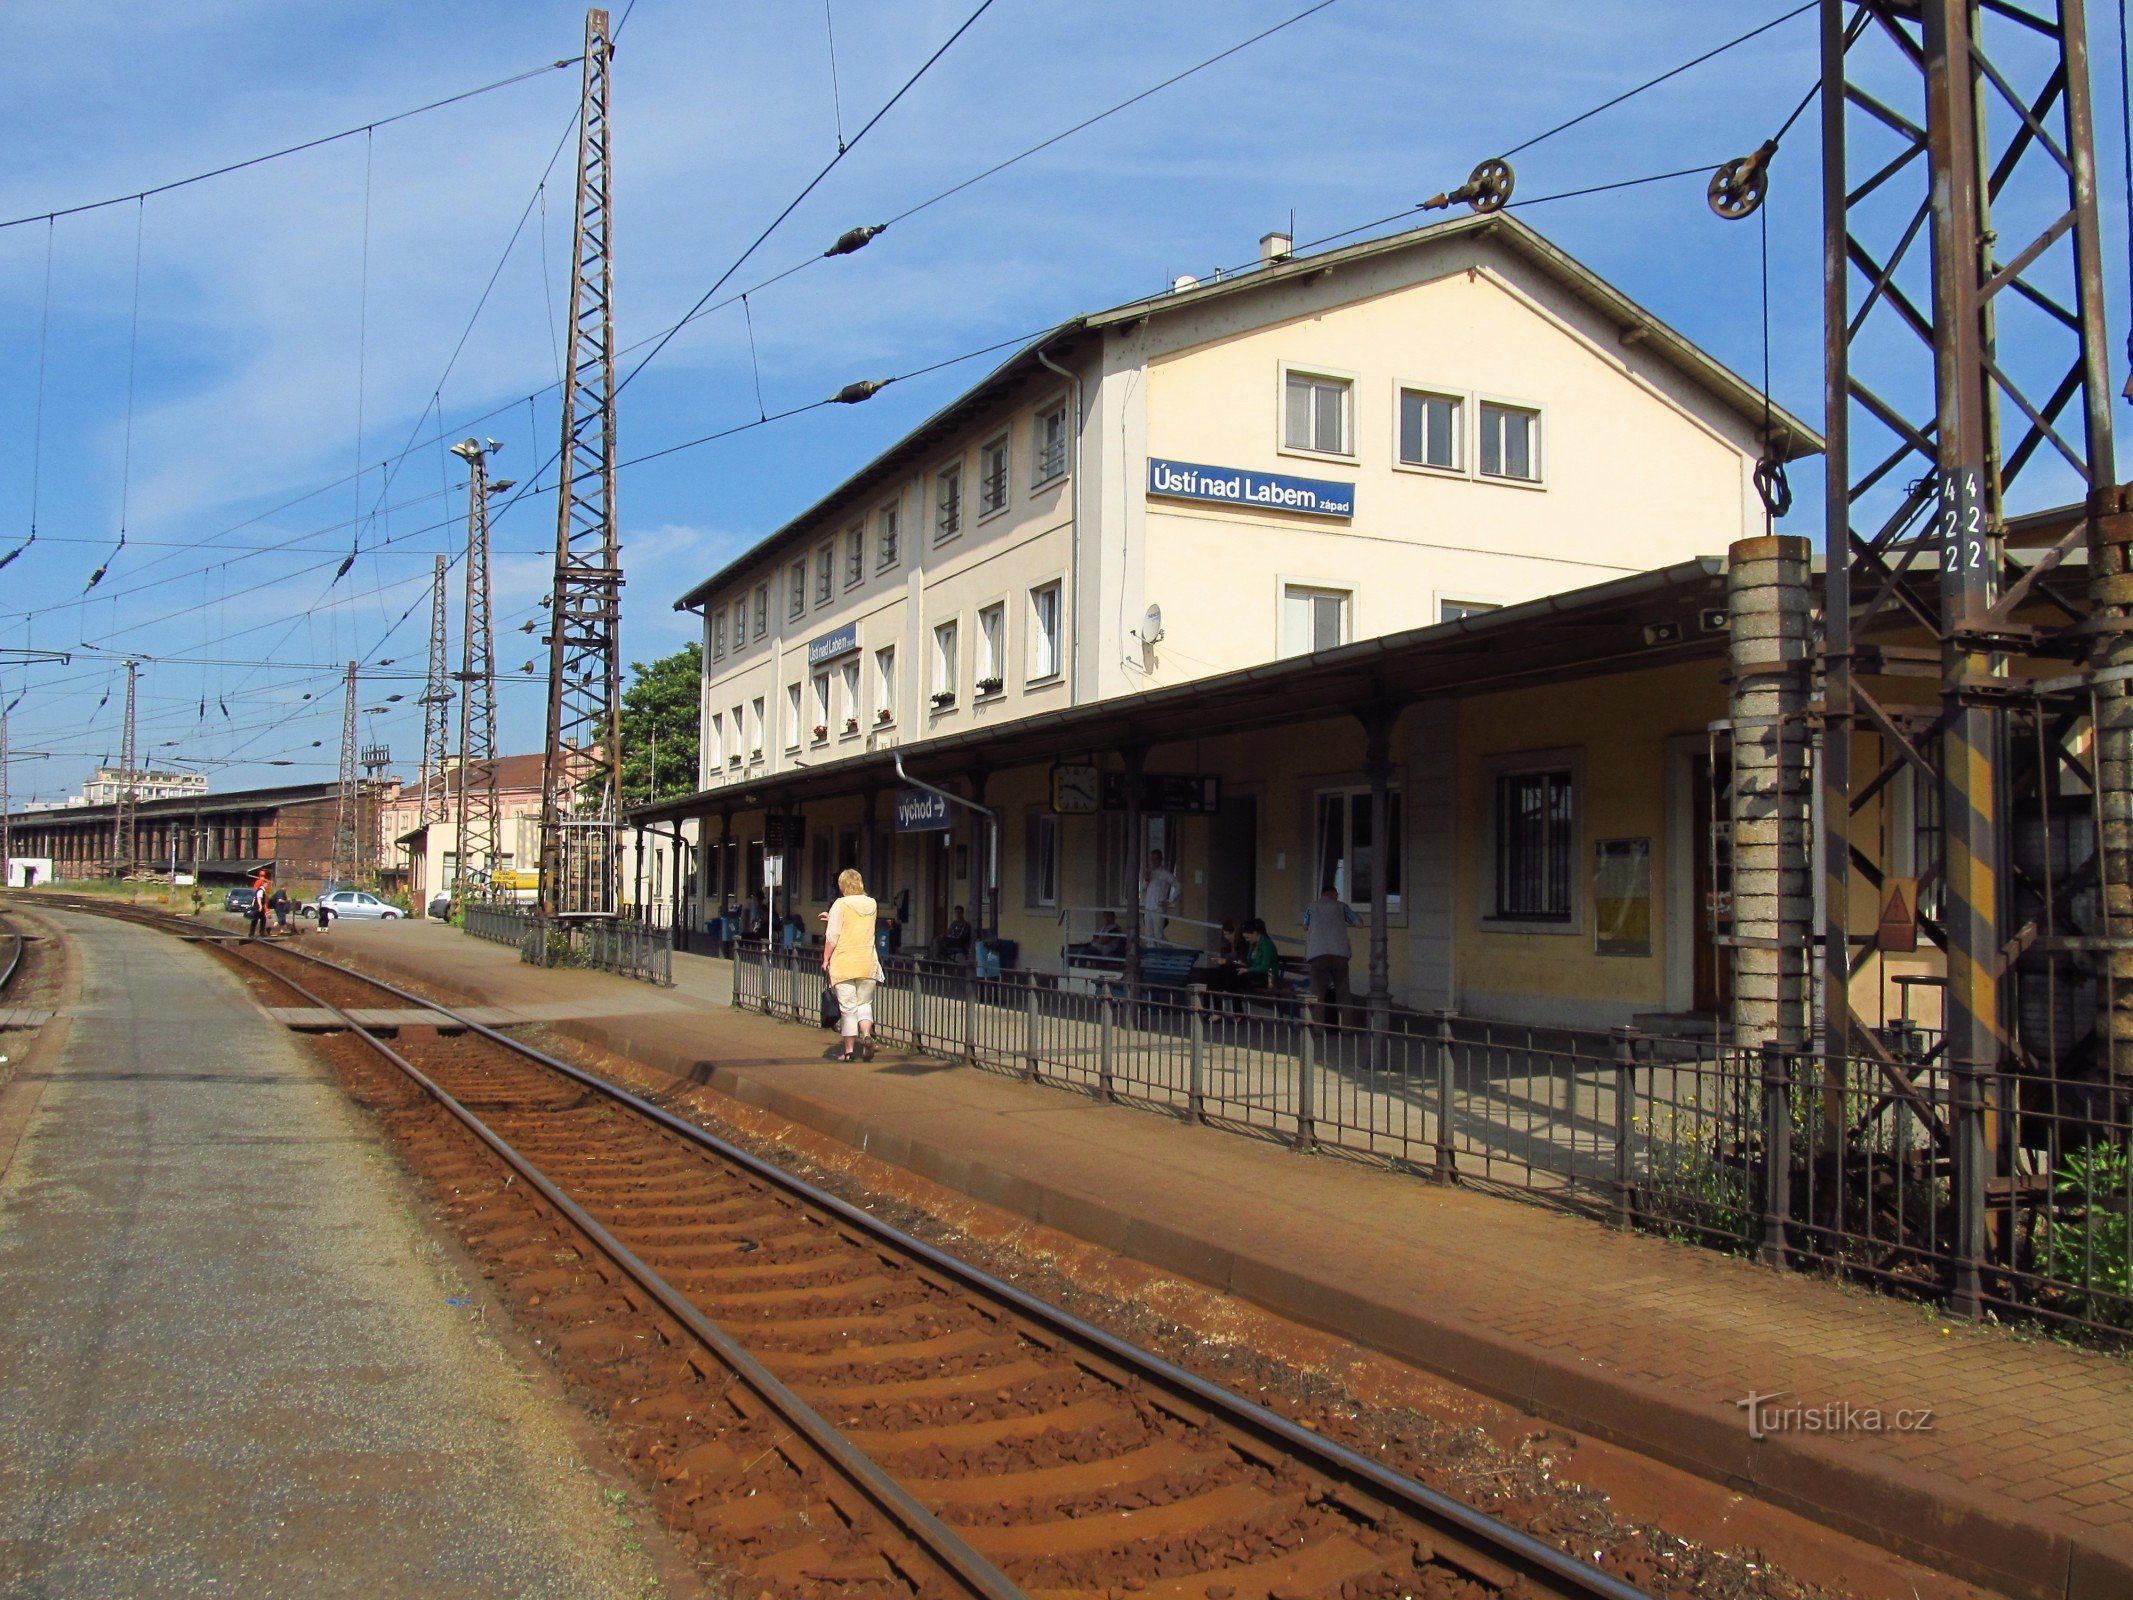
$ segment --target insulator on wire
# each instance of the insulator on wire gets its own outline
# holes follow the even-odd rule
[[[847,385],[830,398],[834,404],[857,404],[869,399],[885,387],[890,380],[862,380]]]
[[[847,255],[862,249],[875,237],[886,230],[887,224],[856,226],[845,231],[823,254],[825,258]]]

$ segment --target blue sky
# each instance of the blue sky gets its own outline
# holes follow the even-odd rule
[[[478,432],[504,441],[496,472],[522,477],[554,451],[557,324],[569,249],[572,149],[558,163],[447,377],[447,362],[576,108],[574,68],[339,143],[146,201],[0,231],[0,550],[40,536],[0,577],[0,643],[72,650],[71,666],[0,664],[15,748],[12,796],[58,798],[120,749],[121,659],[141,654],[141,758],[202,763],[218,789],[334,776],[342,726],[338,662],[364,660],[364,733],[415,769],[432,555],[461,548],[462,480],[433,438]],[[1790,7],[1702,0],[1501,0],[1488,8],[1397,0],[1340,0],[1268,41],[896,226],[855,257],[819,263],[750,299],[763,405],[772,412],[1018,335],[1252,255],[1258,234],[1290,220],[1304,241],[1393,213],[1461,180],[1472,164]],[[377,118],[579,52],[584,11],[560,5],[351,5],[87,4],[13,14],[0,79],[0,215],[13,218],[129,191]],[[670,324],[833,152],[838,118],[820,0],[718,6],[639,0],[617,52],[615,120],[618,325],[625,346]],[[754,283],[1301,9],[1306,0],[999,0],[734,279]],[[629,658],[666,653],[689,635],[671,600],[981,374],[978,361],[627,471],[620,490]],[[1696,177],[1527,208],[1522,217],[1751,379],[1763,364],[1758,224],[1718,222]],[[1817,72],[1811,13],[1518,157],[1520,199],[1744,154],[1779,125]],[[758,416],[747,324],[736,306],[684,329],[622,399],[624,459]],[[1815,113],[1785,141],[1769,207],[1772,384],[1780,402],[1815,420],[1821,385]],[[832,0],[842,126],[856,129],[966,15],[974,0]],[[547,586],[553,498],[521,500],[494,529],[504,746],[537,744],[544,662],[525,624]],[[2115,345],[2126,329],[2115,33],[2100,21],[2097,94]],[[1818,535],[1815,474],[1788,529]],[[93,592],[82,587],[115,545],[123,513],[128,542]]]

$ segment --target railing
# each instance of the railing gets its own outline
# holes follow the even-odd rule
[[[981,977],[966,967],[895,959],[873,1003],[878,1035],[911,1049],[1295,1144],[1357,1152],[1422,1175],[1516,1189],[1629,1225],[1790,1265],[1823,1267],[1889,1288],[2118,1336],[2133,1333],[2133,1133],[2126,1091],[2009,1073],[1954,1072],[1929,1034],[1893,1033],[1887,1057],[1827,1059],[1811,1052],[1760,1051],[1621,1031],[1603,1034],[1514,1026],[1445,1014],[1395,1016],[1382,1031],[1283,998],[1104,985],[1083,994],[1042,973]],[[744,941],[734,965],[735,1006],[813,1023],[824,987],[817,951],[782,952]]]
[[[672,985],[672,929],[621,918],[548,920],[532,909],[469,903],[463,908],[463,930],[470,935],[517,948],[522,962],[545,967],[575,966],[596,969],[665,986]]]

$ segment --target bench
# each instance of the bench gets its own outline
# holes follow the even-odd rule
[[[1125,955],[1097,952],[1090,943],[1067,946],[1063,952],[1064,986],[1080,988],[1082,992],[1094,992],[1121,983],[1125,967]],[[1184,989],[1203,952],[1193,947],[1167,945],[1146,945],[1140,953],[1140,981],[1143,989]]]

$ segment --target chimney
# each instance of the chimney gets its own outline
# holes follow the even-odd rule
[[[1259,243],[1260,249],[1259,259],[1262,266],[1271,266],[1290,259],[1293,253],[1293,236],[1286,231],[1271,231],[1261,236]]]

